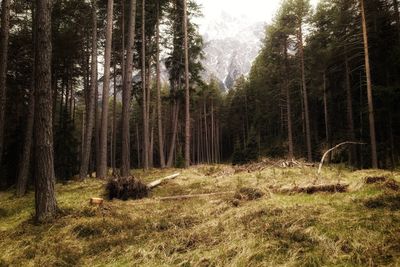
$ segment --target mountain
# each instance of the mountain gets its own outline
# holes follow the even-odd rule
[[[205,58],[203,61],[204,70],[203,77],[207,80],[212,77],[218,78],[226,91],[233,87],[235,81],[239,76],[248,74],[250,70],[252,62],[258,54],[261,47],[261,41],[264,37],[265,22],[254,22],[245,16],[240,16],[236,17],[223,12],[218,16],[201,23],[200,31],[204,40],[204,52]]]

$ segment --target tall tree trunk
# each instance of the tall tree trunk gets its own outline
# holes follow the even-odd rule
[[[95,97],[97,82],[97,0],[92,0],[92,44],[91,67],[91,81],[90,85],[86,104],[87,106],[86,119],[85,118],[86,124],[84,139],[83,144],[83,150],[81,163],[80,170],[79,174],[81,179],[86,178],[89,170],[89,163],[91,151],[91,147],[93,134],[93,129],[95,117]]]
[[[311,141],[310,120],[309,111],[308,98],[307,87],[306,83],[304,55],[303,36],[302,30],[302,26],[300,23],[299,29],[299,33],[298,39],[299,37],[300,55],[301,65],[302,85],[303,89],[304,105],[305,119],[306,137],[307,153],[307,157],[308,161],[312,161],[312,150]]]
[[[369,118],[370,135],[372,162],[372,168],[378,168],[377,146],[376,141],[375,123],[374,110],[373,100],[372,87],[371,74],[369,57],[368,36],[367,26],[366,19],[364,3],[364,0],[360,0],[362,20],[363,36],[364,44],[365,66],[367,82],[368,107]]]
[[[210,163],[210,155],[209,148],[208,131],[207,113],[206,99],[205,97],[203,104],[204,120],[205,139],[206,159],[207,163]]]
[[[107,175],[107,139],[108,121],[109,99],[110,75],[111,54],[112,46],[112,39],[113,17],[113,0],[108,0],[107,9],[107,18],[106,41],[105,56],[104,75],[103,84],[102,107],[101,125],[100,132],[100,162],[97,167],[97,178],[105,178]]]
[[[17,197],[21,197],[25,194],[27,190],[29,170],[30,168],[32,148],[34,120],[35,102],[35,52],[34,51],[33,57],[31,84],[29,99],[27,118],[25,133],[23,149],[22,154],[19,165],[19,170],[17,179],[16,194]],[[33,51],[35,50],[36,34],[35,11],[35,2],[32,2],[31,6],[32,18],[32,35]]]
[[[158,0],[157,3],[157,15],[156,38],[156,76],[157,98],[157,113],[158,133],[159,155],[161,168],[165,168],[165,160],[164,147],[163,136],[162,113],[161,90],[161,86],[160,63],[160,6]]]
[[[57,211],[57,206],[54,187],[55,183],[53,139],[52,116],[52,99],[51,76],[51,58],[52,54],[51,31],[51,18],[52,0],[36,0],[37,13],[36,14],[37,32],[35,50],[35,118],[34,122],[35,138],[35,159],[36,163],[35,170],[35,202],[36,220],[41,222],[53,219]]]
[[[292,123],[291,104],[290,91],[288,78],[287,75],[289,72],[288,62],[287,45],[287,38],[285,38],[284,50],[285,70],[286,75],[285,76],[285,88],[286,100],[287,116],[287,120],[288,140],[288,155],[289,159],[293,159],[294,157],[293,135],[292,128]]]
[[[135,36],[136,6],[136,0],[130,0],[130,13],[129,17],[128,38],[128,45],[127,56],[125,62],[125,70],[123,87],[122,110],[122,137],[121,174],[123,176],[128,176],[130,172],[130,144],[129,121],[131,97],[132,78],[133,64],[133,57]]]
[[[6,97],[7,68],[8,54],[9,39],[10,17],[10,0],[3,0],[1,7],[1,14],[0,49],[0,169],[2,165],[2,159],[4,147],[4,135],[5,119]],[[2,178],[0,172],[0,186],[4,185],[6,184],[6,180]]]
[[[143,112],[143,167],[146,171],[149,167],[148,150],[149,146],[148,142],[149,134],[148,130],[149,130],[148,126],[147,109],[147,101],[149,101],[149,99],[147,99],[146,82],[146,49],[145,26],[146,28],[145,19],[145,0],[142,0],[142,33],[141,31],[142,37],[142,68],[141,72],[142,82],[142,88],[143,100],[142,104]]]
[[[211,112],[210,110],[211,116],[211,162],[214,163],[215,163],[215,134],[214,130],[215,126],[214,115],[214,103],[212,98],[211,101]]]
[[[169,168],[173,166],[174,154],[175,149],[176,145],[176,141],[178,128],[179,110],[179,104],[178,100],[174,100],[172,116],[173,117],[172,124],[173,131],[171,141],[168,157],[167,166]]]
[[[184,13],[183,17],[184,21],[184,38],[185,60],[185,166],[187,169],[190,165],[190,140],[191,136],[190,129],[190,101],[189,78],[189,59],[188,28],[187,5],[187,0],[183,0],[184,4],[183,5]]]
[[[353,110],[352,98],[351,79],[351,72],[350,70],[348,57],[346,51],[345,54],[345,65],[346,85],[347,113],[348,135],[349,140],[354,141],[355,141],[355,131],[354,127]],[[349,162],[352,164],[356,163],[356,150],[354,146],[350,148],[349,155]]]

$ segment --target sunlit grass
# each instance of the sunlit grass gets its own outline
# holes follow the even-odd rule
[[[17,200],[11,192],[0,193],[0,265],[27,266],[187,266],[370,266],[382,265],[396,266],[400,264],[400,193],[386,188],[382,184],[366,185],[362,182],[365,176],[384,175],[400,182],[399,173],[374,170],[351,172],[345,168],[325,167],[322,176],[318,178],[317,183],[334,183],[341,182],[350,184],[349,192],[333,194],[323,193],[310,195],[304,194],[280,194],[270,188],[308,184],[316,180],[316,169],[311,167],[285,169],[273,167],[253,172],[236,172],[231,166],[223,165],[208,166],[204,165],[185,170],[153,170],[146,172],[135,170],[133,174],[147,182],[178,172],[183,173],[179,177],[155,189],[149,199],[133,201],[107,201],[103,208],[90,207],[89,202],[90,197],[104,197],[104,181],[90,180],[57,185],[57,198],[59,206],[64,212],[52,224],[34,225],[31,219],[34,210],[33,193]],[[214,196],[174,201],[159,201],[157,197],[214,192],[234,191],[242,187],[260,188],[265,193],[262,198],[251,201],[241,201],[237,207],[232,204],[233,195]]]

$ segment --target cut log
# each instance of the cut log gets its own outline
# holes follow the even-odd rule
[[[91,205],[95,205],[99,206],[103,204],[104,200],[101,198],[92,198],[90,199],[90,203]]]
[[[167,180],[171,180],[174,179],[180,175],[180,173],[176,173],[176,174],[171,175],[154,181],[146,185],[150,189],[152,189],[156,187],[162,183]]]

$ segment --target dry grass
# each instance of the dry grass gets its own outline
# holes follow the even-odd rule
[[[0,193],[0,266],[249,266],[400,266],[400,192],[382,183],[364,184],[364,177],[384,176],[396,182],[400,182],[400,173],[373,170],[352,172],[340,166],[326,167],[318,183],[334,184],[340,182],[349,184],[349,192],[341,193],[296,194],[292,195],[275,193],[271,188],[308,185],[315,179],[315,168],[288,168],[268,167],[260,171],[235,173],[232,167],[224,165],[194,167],[183,171],[181,176],[153,190],[149,199],[122,201],[107,201],[103,207],[97,208],[89,206],[89,197],[103,197],[105,185],[102,181],[92,180],[57,185],[58,202],[64,213],[50,225],[34,225],[30,219],[33,212],[33,193],[21,199],[14,199],[12,192]],[[157,197],[185,194],[198,194],[223,191],[236,191],[247,197],[242,197],[239,205],[232,205],[235,195],[214,196],[175,201],[158,201]],[[146,173],[138,170],[132,173],[145,183],[170,174],[177,170],[153,170]]]

